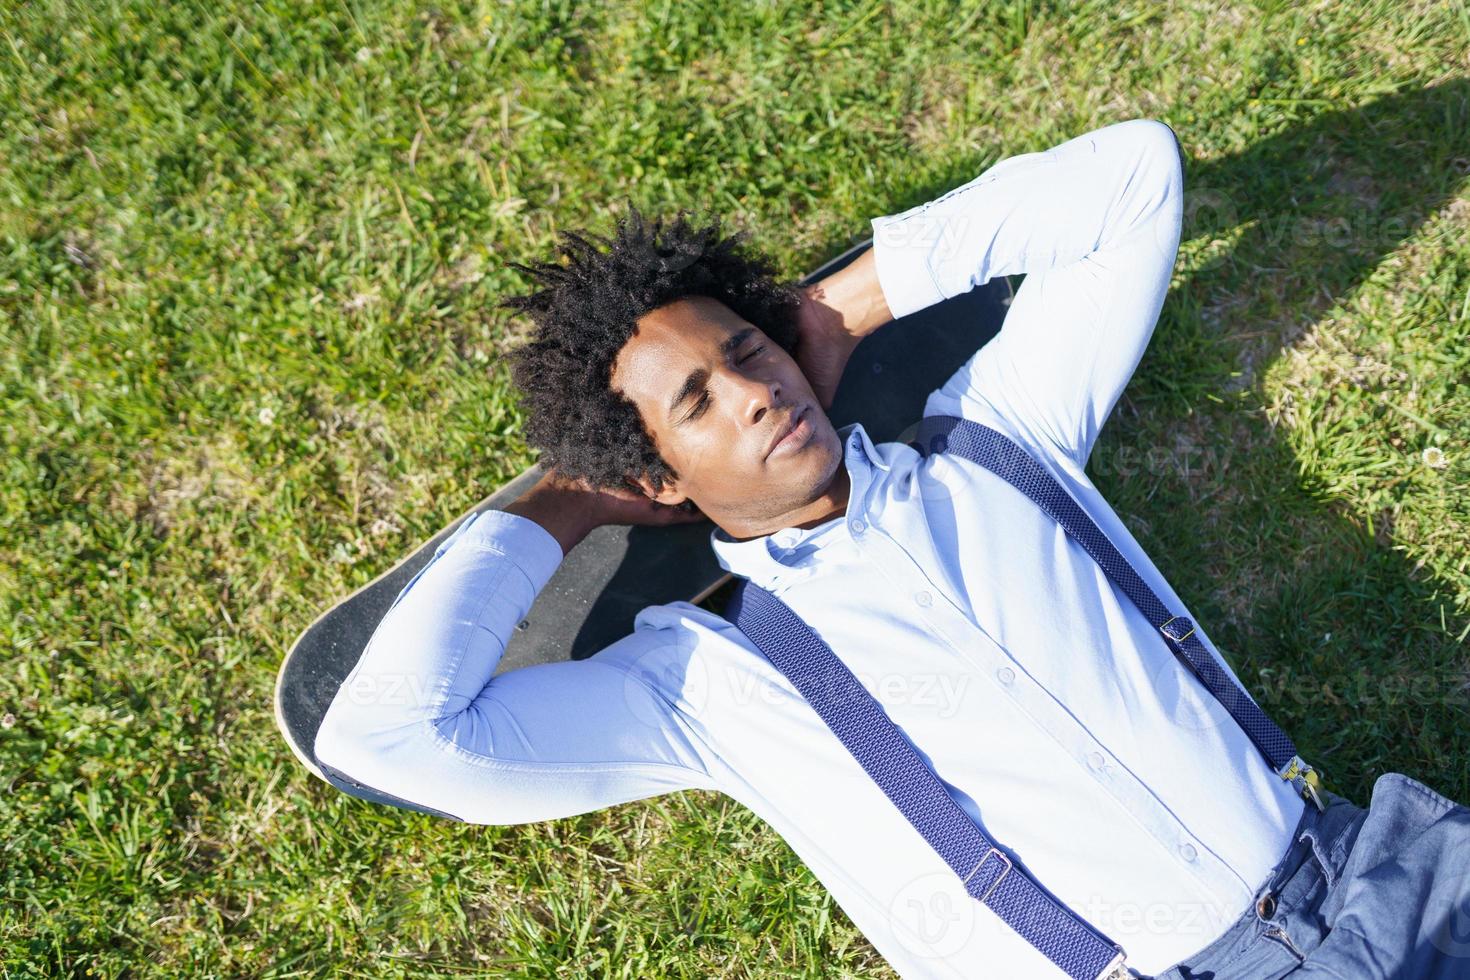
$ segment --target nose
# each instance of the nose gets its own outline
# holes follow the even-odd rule
[[[782,390],[780,381],[774,378],[766,379],[737,375],[738,382],[743,388],[739,396],[743,401],[737,402],[743,406],[742,415],[748,425],[755,426],[762,422],[769,409],[779,404]]]

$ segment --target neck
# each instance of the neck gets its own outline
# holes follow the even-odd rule
[[[743,541],[767,535],[779,530],[792,527],[806,529],[814,527],[846,512],[850,491],[850,473],[840,460],[832,479],[819,496],[807,503],[780,515],[749,522],[734,521],[721,525],[721,530],[734,541]]]

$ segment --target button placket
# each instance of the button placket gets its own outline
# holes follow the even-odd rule
[[[1120,766],[1086,730],[1075,724],[1068,725],[1070,716],[1062,716],[1053,725],[1044,720],[1056,707],[1055,698],[1027,675],[1002,664],[993,675],[1038,728],[1070,747],[1074,754],[1112,798],[1136,817],[1158,844],[1185,860],[1188,867],[1211,889],[1221,894],[1248,885],[1210,850],[1202,850],[1190,842],[1179,843],[1180,826],[1136,777]],[[972,660],[978,650],[988,651],[993,643],[995,657],[1005,657],[1003,649],[980,630],[987,643],[970,645]]]
[[[1009,665],[1009,657],[997,641],[948,601],[931,606],[925,620],[935,636],[947,645],[951,651],[977,669],[989,673],[1038,730],[1066,747],[1077,764],[1092,775],[1100,787],[1139,822],[1164,852],[1179,855],[1181,825],[1138,778],[1115,762],[1096,739],[1072,717],[1054,696],[1028,674]],[[913,557],[887,535],[876,533],[864,539],[868,557],[900,595],[914,592],[912,582],[928,582],[928,578]],[[1255,890],[1208,848],[1196,852],[1186,865],[1206,887],[1223,896],[1245,888],[1250,895]],[[1089,752],[1096,752],[1104,759],[1104,770],[1093,770],[1085,761]]]

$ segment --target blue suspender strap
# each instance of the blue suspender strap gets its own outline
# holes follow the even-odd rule
[[[922,419],[914,446],[923,456],[935,452],[952,452],[980,464],[1026,495],[1065,530],[1098,563],[1113,584],[1158,628],[1168,647],[1226,709],[1277,773],[1293,784],[1303,796],[1321,809],[1318,774],[1299,757],[1293,742],[1228,675],[1201,642],[1190,619],[1173,614],[1072,497],[1036,460],[1003,434],[974,421],[950,416],[932,416]]]
[[[790,681],[901,812],[964,882],[967,893],[980,901],[1073,980],[1127,977],[1122,949],[1051,896],[1022,867],[991,841],[960,807],[878,703],[823,640],[778,597],[742,579],[724,613]]]

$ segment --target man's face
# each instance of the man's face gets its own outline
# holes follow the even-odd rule
[[[821,495],[842,463],[842,443],[797,363],[762,331],[713,298],[695,296],[677,300],[643,315],[613,364],[611,388],[634,402],[663,459],[680,475],[677,482],[666,482],[662,492],[649,494],[665,505],[692,499],[707,517],[739,538],[787,527],[783,519]],[[796,434],[772,450],[798,410],[802,413]]]

